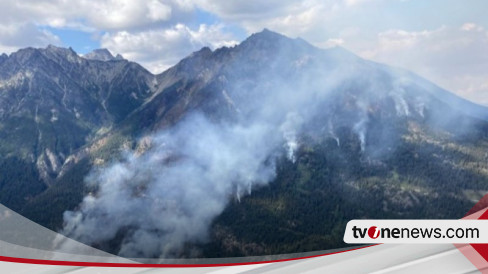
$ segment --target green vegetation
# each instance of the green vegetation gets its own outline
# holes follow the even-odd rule
[[[232,198],[229,205],[213,223],[208,243],[197,245],[206,257],[221,257],[259,255],[329,249],[346,246],[342,240],[344,229],[348,220],[366,218],[461,218],[477,200],[488,191],[488,165],[484,151],[488,150],[488,143],[482,140],[472,143],[461,142],[441,131],[428,131],[419,125],[411,124],[391,151],[387,154],[372,156],[360,150],[359,141],[349,129],[343,128],[338,130],[341,141],[340,147],[334,138],[324,137],[301,136],[301,147],[297,152],[297,161],[293,163],[283,157],[278,160],[276,177],[269,185],[253,190],[251,195],[243,197],[240,202]],[[62,215],[65,210],[75,209],[87,193],[95,190],[85,187],[84,179],[91,169],[96,159],[103,159],[105,163],[119,157],[122,147],[134,149],[133,137],[122,132],[116,132],[99,139],[90,149],[89,157],[84,158],[48,188],[39,180],[35,170],[28,165],[22,166],[22,160],[11,158],[0,165],[1,170],[10,169],[18,173],[3,173],[0,178],[1,200],[27,217],[51,229],[58,230],[62,227]],[[17,170],[28,170],[21,174]],[[12,184],[11,177],[17,180]]]
[[[0,159],[0,201],[14,210],[19,210],[35,196],[44,191],[47,187],[39,178],[37,171],[33,165],[24,161],[24,160],[14,157],[9,157],[4,159]]]
[[[216,257],[260,255],[330,249],[346,246],[342,239],[345,227],[348,220],[365,218],[378,219],[441,218],[461,218],[477,202],[472,198],[473,192],[479,197],[488,192],[488,163],[478,158],[480,149],[472,145],[460,145],[447,140],[437,144],[431,144],[419,140],[415,143],[405,141],[400,143],[391,155],[380,162],[362,157],[352,143],[338,147],[334,140],[326,139],[319,144],[302,146],[297,156],[297,163],[292,163],[285,159],[280,160],[276,179],[268,185],[241,199],[241,201],[234,200],[214,222],[210,243],[201,246],[206,257]],[[471,193],[471,199],[468,199],[466,193]],[[477,171],[470,167],[477,166]],[[488,147],[483,145],[485,152]]]

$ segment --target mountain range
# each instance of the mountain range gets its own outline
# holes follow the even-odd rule
[[[186,156],[203,169],[201,176],[220,170],[236,173],[229,180],[215,185],[210,182],[229,178],[221,175],[200,183],[210,184],[208,190],[217,193],[222,185],[233,185],[223,195],[222,207],[204,219],[194,219],[206,224],[201,233],[183,237],[177,249],[172,245],[168,252],[141,252],[143,256],[217,257],[261,255],[343,247],[342,236],[347,220],[365,218],[460,218],[488,189],[488,109],[465,100],[408,71],[365,60],[342,48],[318,49],[300,38],[292,39],[266,29],[252,35],[239,45],[212,50],[206,47],[193,53],[162,73],[154,75],[141,66],[103,49],[81,56],[71,49],[49,46],[43,49],[26,48],[0,58],[0,202],[38,223],[110,252],[126,255],[123,245],[141,231],[134,227],[145,223],[139,220],[121,224],[110,236],[94,240],[67,229],[71,221],[66,212],[78,212],[86,219],[97,214],[86,208],[88,198],[103,199],[104,183],[89,183],[94,176],[100,181],[104,171],[121,163],[154,177],[173,178],[164,166],[177,166]],[[160,184],[159,180],[148,179],[132,187],[133,198],[150,197],[151,184]],[[209,151],[209,159],[218,159],[227,149],[230,156],[223,161],[205,163],[203,156],[192,155],[192,151]],[[175,150],[153,167],[150,159],[161,156],[160,146]],[[135,164],[139,156],[153,169],[148,171]],[[247,170],[254,160],[260,164],[251,173]],[[176,204],[183,203],[181,196],[170,196]],[[172,226],[156,233],[171,235]],[[193,192],[181,181],[182,191]],[[192,180],[191,173],[177,180]],[[193,212],[196,208],[179,209]]]

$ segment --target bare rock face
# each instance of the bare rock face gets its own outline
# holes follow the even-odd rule
[[[118,54],[114,57],[107,49],[103,48],[104,49],[97,49],[93,51],[82,56],[83,58],[91,60],[107,61],[120,60],[124,60],[124,58],[119,54]]]

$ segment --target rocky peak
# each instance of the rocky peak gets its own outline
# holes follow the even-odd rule
[[[105,61],[118,60],[124,60],[124,58],[119,54],[115,57],[111,54],[109,50],[105,48],[101,48],[103,49],[96,49],[91,52],[84,55],[83,54],[83,58],[93,60]]]
[[[70,67],[75,64],[79,64],[83,61],[79,56],[71,47],[67,48],[60,47],[52,45],[50,45],[43,49],[38,49],[41,55],[52,61],[57,64],[65,68]],[[35,66],[42,66],[42,62],[40,63],[36,63]]]
[[[76,54],[76,53],[71,47],[67,48],[60,47],[49,44],[46,48],[45,51],[52,53],[67,55]]]
[[[292,39],[278,33],[269,30],[265,28],[261,32],[255,33],[253,34],[240,44],[241,47],[246,46],[263,47],[267,47],[275,45],[280,42],[284,41],[285,40],[292,40]]]
[[[315,48],[311,44],[300,38],[291,38],[276,32],[270,30],[265,28],[260,32],[253,34],[240,44],[242,46],[246,46],[251,45],[264,47],[269,46],[285,45],[289,45],[300,46],[309,48]]]
[[[53,60],[57,62],[61,60],[74,60],[78,58],[78,55],[70,48],[63,48],[50,45],[43,49],[34,48],[30,47],[21,49],[11,54],[9,58],[15,63],[17,63],[23,66],[29,63],[32,64],[41,64],[40,60],[47,58]],[[4,60],[4,57],[0,57],[0,60]]]
[[[8,59],[8,55],[4,53],[1,55],[0,56],[0,64],[4,62],[4,61]]]
[[[208,55],[212,53],[212,50],[208,47],[204,47],[202,48],[198,51],[193,53],[192,55]]]
[[[44,49],[39,50],[45,55],[50,58],[54,58],[56,59],[61,58],[66,59],[70,61],[74,61],[79,58],[78,54],[70,47],[68,48],[58,47],[53,45],[49,45]]]
[[[118,54],[115,56],[115,60],[125,60],[122,55]]]
[[[302,39],[298,38],[294,39],[272,31],[265,29],[263,31],[253,34],[237,47],[237,51],[244,55],[249,56],[253,59],[265,61],[273,58],[273,56],[285,56],[292,59],[300,56],[304,54],[314,54],[321,50]]]
[[[41,56],[41,55],[39,51],[40,50],[30,47],[22,49],[21,49],[16,52],[12,53],[10,57],[14,60],[20,64],[23,64],[32,58]]]

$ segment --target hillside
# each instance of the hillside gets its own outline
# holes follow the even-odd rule
[[[204,256],[209,257],[247,256],[317,250],[341,247],[344,228],[348,220],[362,218],[460,218],[487,191],[488,161],[488,109],[459,98],[412,73],[362,59],[342,48],[318,49],[301,39],[292,39],[267,30],[251,36],[236,47],[212,50],[203,47],[160,75],[152,75],[138,65],[100,51],[84,58],[67,49],[54,48],[22,50],[0,60],[0,126],[2,157],[0,185],[0,201],[33,220],[88,244],[125,256],[168,257]],[[162,244],[147,246],[148,240]]]

